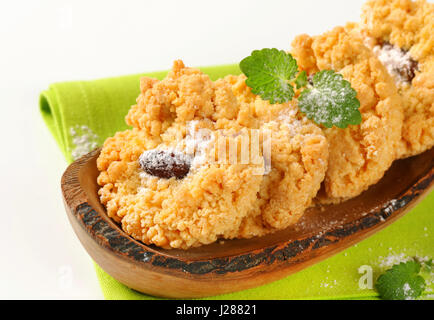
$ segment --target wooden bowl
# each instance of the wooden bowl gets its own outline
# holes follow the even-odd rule
[[[319,208],[310,208],[296,225],[281,231],[263,237],[246,240],[230,240],[187,250],[168,250],[142,244],[129,236],[113,221],[107,216],[105,208],[100,202],[97,193],[99,187],[96,182],[98,174],[96,163],[100,150],[96,150],[84,156],[70,165],[63,175],[61,184],[65,206],[69,219],[76,234],[87,251],[100,267],[117,280],[129,287],[147,294],[164,297],[179,298],[203,297],[241,290],[261,285],[287,276],[333,255],[349,247],[375,233],[405,214],[432,189],[434,177],[434,148],[420,155],[395,162],[380,181],[358,197],[337,205],[332,205]]]

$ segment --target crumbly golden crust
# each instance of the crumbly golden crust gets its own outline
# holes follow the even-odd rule
[[[246,238],[262,235],[276,230],[283,229],[297,222],[316,195],[324,178],[327,166],[328,152],[328,144],[320,128],[297,111],[298,107],[295,101],[284,104],[270,104],[252,93],[245,83],[246,77],[242,76],[229,76],[224,79],[232,84],[232,90],[240,103],[248,106],[251,111],[250,117],[259,121],[261,130],[268,130],[273,133],[271,137],[271,171],[263,177],[257,196],[257,200],[251,211],[241,225],[239,237]]]
[[[400,157],[406,157],[418,154],[434,146],[434,20],[434,5],[424,0],[417,1],[405,0],[376,0],[367,2],[363,7],[361,28],[367,37],[367,42],[371,48],[386,42],[409,52],[410,56],[418,62],[418,69],[411,83],[397,81],[398,90],[404,101],[404,118],[402,138],[399,148]]]
[[[325,197],[319,200],[326,202],[335,202],[358,195],[380,179],[396,157],[396,148],[400,140],[403,114],[401,108],[402,103],[393,81],[381,63],[363,43],[363,39],[354,26],[349,24],[345,27],[338,27],[322,35],[313,37],[306,35],[299,36],[292,42],[292,53],[296,58],[300,68],[310,74],[327,69],[332,69],[342,74],[345,79],[351,82],[352,87],[357,91],[357,97],[361,103],[360,110],[363,120],[361,124],[343,129],[336,128],[324,129],[329,145],[329,163],[324,184]]]
[[[154,244],[166,248],[187,248],[210,243],[220,238],[250,237],[283,228],[297,221],[318,191],[326,170],[328,152],[326,139],[318,127],[297,112],[295,104],[270,105],[252,94],[245,84],[245,76],[232,76],[213,82],[198,70],[187,68],[178,60],[167,78],[162,81],[142,79],[141,92],[136,105],[132,107],[126,119],[134,128],[117,134],[106,140],[97,162],[100,173],[98,178],[100,199],[107,209],[108,215],[122,225],[123,230],[135,238],[147,244]],[[192,167],[189,174],[183,179],[161,179],[143,173],[138,160],[143,151],[154,149],[186,151],[190,132],[208,128],[215,138],[206,150],[206,161]],[[272,166],[271,172],[263,174],[265,166],[263,153],[259,153],[259,162],[242,164],[240,160],[241,132],[252,132],[247,129],[258,129],[261,152],[267,136],[265,132],[271,132]],[[216,159],[219,137],[223,137],[224,145],[232,140],[237,146],[237,163],[223,163],[210,161]]]
[[[143,77],[140,82],[141,93],[137,99],[137,104],[132,106],[126,117],[126,123],[132,126],[146,131],[151,137],[157,137],[162,134],[175,123],[184,123],[192,120],[196,118],[206,118],[216,121],[234,120],[238,113],[237,104],[234,97],[230,92],[230,87],[221,80],[212,82],[207,75],[203,74],[200,70],[192,68],[185,68],[182,61],[175,61],[173,68],[164,80],[160,81],[146,77]]]
[[[175,178],[162,179],[144,174],[137,161],[146,148],[144,142],[147,138],[142,131],[135,128],[117,134],[106,141],[97,162],[98,167],[101,172],[97,181],[102,187],[99,191],[101,202],[106,205],[108,215],[122,225],[123,230],[135,238],[147,244],[154,244],[167,248],[186,248],[214,242],[220,237],[229,239],[236,235],[242,219],[247,214],[255,200],[262,177],[255,172],[256,166],[239,164],[214,164],[202,166],[181,180]]]

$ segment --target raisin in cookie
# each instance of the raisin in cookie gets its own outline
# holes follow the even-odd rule
[[[367,38],[367,43],[385,66],[394,79],[404,103],[404,119],[401,143],[399,147],[400,157],[406,157],[418,154],[431,148],[434,144],[434,11],[434,4],[423,1],[397,0],[376,0],[367,2],[363,8],[361,27]]]
[[[356,126],[352,125],[345,129],[335,128],[323,128],[329,144],[329,163],[324,184],[324,191],[320,198],[321,202],[337,202],[358,195],[380,179],[396,157],[396,149],[401,138],[401,133],[403,113],[401,107],[402,102],[393,81],[382,64],[364,44],[362,36],[357,31],[354,26],[349,24],[345,27],[338,27],[322,35],[313,37],[306,35],[300,35],[292,42],[292,53],[296,58],[300,68],[311,75],[321,70],[332,69],[343,75],[357,92],[357,96],[361,105],[362,123]]]

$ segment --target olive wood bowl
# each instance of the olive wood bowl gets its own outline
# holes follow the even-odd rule
[[[434,148],[418,156],[394,162],[381,180],[359,196],[339,204],[309,208],[296,225],[263,237],[248,239],[227,240],[188,250],[167,250],[151,245],[146,245],[130,237],[112,220],[107,216],[105,208],[99,201],[97,180],[98,172],[96,162],[100,149],[94,151],[77,160],[68,167],[62,177],[61,185],[66,212],[73,228],[83,246],[99,266],[114,278],[132,289],[151,295],[175,298],[189,298],[209,296],[241,290],[261,285],[282,278],[327,258],[355,244],[379,231],[405,214],[433,188],[434,172]]]

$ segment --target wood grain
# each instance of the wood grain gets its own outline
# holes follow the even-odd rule
[[[144,293],[163,297],[180,298],[203,297],[241,290],[257,286],[282,278],[327,258],[357,243],[382,229],[406,213],[419,201],[432,190],[434,183],[434,149],[412,158],[396,161],[380,181],[358,197],[337,205],[310,208],[295,226],[260,238],[231,240],[187,250],[166,250],[153,246],[144,245],[125,234],[120,227],[109,218],[97,195],[98,187],[96,180],[98,173],[95,163],[100,151],[98,149],[81,158],[70,165],[64,173],[61,183],[66,212],[76,234],[87,251],[100,267],[116,279],[129,287]]]

